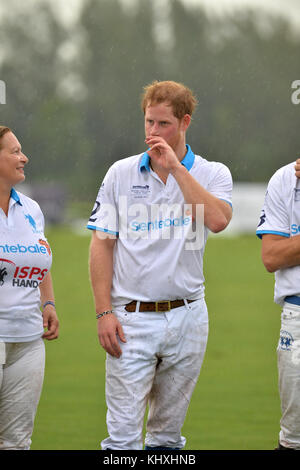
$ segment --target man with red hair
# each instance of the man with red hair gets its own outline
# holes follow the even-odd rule
[[[208,231],[219,232],[225,229],[232,216],[231,199],[232,181],[229,169],[220,163],[210,162],[195,154],[186,142],[186,135],[197,102],[190,89],[183,84],[168,81],[154,82],[145,88],[142,100],[147,151],[115,162],[108,171],[101,186],[87,227],[93,231],[90,249],[90,273],[95,302],[99,341],[107,352],[106,375],[107,424],[109,435],[102,443],[102,449],[126,450],[143,448],[143,423],[147,403],[149,408],[145,449],[183,449],[187,440],[180,434],[192,393],[199,375],[205,352],[208,332],[208,318],[204,295],[203,257]]]

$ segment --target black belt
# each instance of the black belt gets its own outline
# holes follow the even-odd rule
[[[182,299],[176,299],[178,300],[169,301],[147,302],[140,302],[139,311],[142,312],[152,311],[156,312],[169,311],[172,309],[185,305],[185,301]],[[136,307],[137,301],[133,301],[125,305],[125,310],[129,312],[132,312],[136,311]],[[187,300],[187,303],[195,302],[196,298],[195,300]]]

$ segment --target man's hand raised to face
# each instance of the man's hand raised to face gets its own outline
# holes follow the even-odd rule
[[[156,136],[152,136],[145,139],[145,143],[151,148],[147,152],[150,157],[155,164],[160,168],[165,171],[172,173],[176,168],[181,165],[174,151],[171,147],[162,137]]]
[[[296,161],[295,168],[295,174],[297,178],[300,178],[300,159],[299,157]]]

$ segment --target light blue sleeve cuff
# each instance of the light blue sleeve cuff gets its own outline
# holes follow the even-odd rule
[[[225,199],[221,198],[218,198],[221,200],[225,202],[230,205],[231,209],[233,207],[231,202]]]
[[[102,231],[102,232],[111,234],[117,236],[119,235],[119,232],[112,231],[107,229],[102,228],[93,226],[91,225],[87,225],[86,228],[91,230],[95,230]]]
[[[282,236],[288,238],[290,237],[290,234],[282,232],[280,232],[269,230],[264,230],[262,231],[256,231],[256,235],[261,239],[263,234],[272,234]]]

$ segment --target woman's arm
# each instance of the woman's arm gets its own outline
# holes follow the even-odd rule
[[[59,333],[59,323],[55,308],[52,304],[47,304],[43,310],[43,326],[46,330],[42,337],[48,340],[52,340],[57,338]],[[53,286],[50,271],[44,278],[39,287],[40,288],[41,302],[43,306],[48,300],[54,303],[55,300]]]

